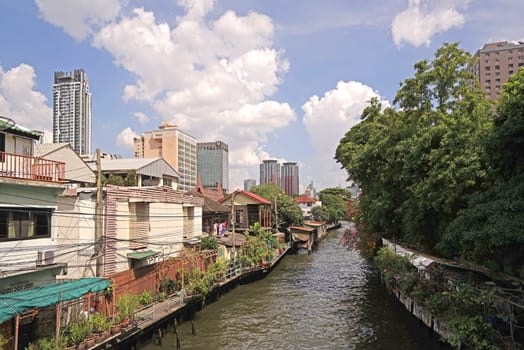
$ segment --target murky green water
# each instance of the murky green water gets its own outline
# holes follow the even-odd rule
[[[178,327],[181,349],[376,349],[401,349],[405,350],[440,349],[437,339],[401,309],[381,286],[377,272],[354,251],[347,251],[338,244],[342,229],[329,233],[327,238],[320,243],[312,255],[287,255],[277,268],[262,280],[236,288],[216,302],[209,305],[195,316],[196,335],[191,335],[191,324],[187,321]],[[168,333],[162,342],[164,349],[176,349],[176,340],[173,333]],[[148,344],[146,350],[160,349],[160,345]]]

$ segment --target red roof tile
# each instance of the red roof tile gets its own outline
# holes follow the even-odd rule
[[[310,197],[306,195],[302,195],[294,199],[294,202],[297,203],[316,203],[316,201],[315,199]]]
[[[243,195],[249,197],[253,199],[261,204],[271,205],[272,203],[266,199],[254,193],[246,191],[240,190],[239,191],[235,191],[236,195]],[[232,197],[232,193],[230,193],[217,202],[221,203]]]

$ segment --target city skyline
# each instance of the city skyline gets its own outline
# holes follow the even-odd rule
[[[263,159],[276,159],[280,162],[296,161],[300,166],[300,193],[312,180],[319,190],[328,187],[347,187],[347,174],[334,159],[335,148],[343,135],[360,120],[360,114],[372,97],[377,97],[386,105],[391,105],[401,81],[414,75],[413,64],[425,59],[431,60],[444,42],[460,42],[459,47],[473,54],[488,42],[524,40],[524,24],[519,16],[524,12],[524,3],[519,0],[508,0],[503,3],[474,0],[398,0],[375,2],[333,0],[327,3],[306,0],[299,3],[283,3],[275,0],[259,1],[203,0],[166,2],[109,0],[93,2],[36,0],[0,2],[0,36],[3,46],[0,55],[0,113],[51,137],[53,126],[53,72],[83,68],[89,77],[89,87],[93,97],[92,120],[92,151],[96,148],[125,157],[133,157],[133,139],[147,130],[155,129],[162,120],[169,120],[202,142],[221,140],[229,145],[230,173],[230,191],[243,187],[243,179],[257,178],[258,166]]]

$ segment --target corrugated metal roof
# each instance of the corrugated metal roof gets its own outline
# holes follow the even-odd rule
[[[35,156],[42,157],[59,149],[68,145],[68,143],[48,143],[38,144],[38,143],[34,145],[34,150]]]
[[[43,133],[38,131],[28,129],[28,128],[19,125],[15,123],[12,119],[8,118],[0,117],[0,130],[8,132],[22,136],[26,136],[38,140]]]
[[[162,158],[129,158],[127,159],[101,159],[101,166],[102,172],[113,172],[134,170],[143,175],[148,175],[157,177],[161,177],[162,175],[166,175],[179,178],[179,173]],[[96,163],[90,163],[91,168],[96,171]]]

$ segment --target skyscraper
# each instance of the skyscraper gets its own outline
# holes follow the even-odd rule
[[[251,191],[251,188],[255,186],[256,186],[256,180],[254,179],[246,179],[243,181],[243,185],[244,191]]]
[[[296,162],[284,162],[281,168],[281,187],[285,192],[286,194],[291,196],[299,194],[299,168]]]
[[[229,160],[228,145],[221,141],[212,142],[197,143],[197,174],[204,188],[217,188],[217,184],[219,183],[226,194],[229,188]]]
[[[77,69],[72,72],[63,72],[59,71],[54,73],[53,96],[53,143],[67,142],[79,155],[91,154],[91,115],[92,105],[87,76],[83,69]]]
[[[178,129],[176,125],[167,121],[163,121],[157,130],[149,131],[144,132],[140,137],[134,138],[134,158],[152,158],[161,157],[165,159],[173,168],[179,172],[179,190],[184,191],[194,190],[196,186],[197,172],[197,143],[194,137]]]
[[[280,173],[280,165],[277,160],[263,160],[263,162],[260,166],[260,185],[268,184],[269,183],[273,183],[279,187],[281,186]]]
[[[485,91],[490,99],[498,99],[502,86],[508,79],[510,75],[516,73],[520,68],[524,66],[524,42],[512,42],[505,41],[485,44],[481,49],[476,52],[477,61],[474,67],[474,71],[478,78],[481,86]]]

